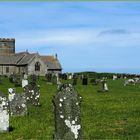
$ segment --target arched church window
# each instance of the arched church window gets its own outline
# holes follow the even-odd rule
[[[40,64],[41,63],[37,62],[35,64],[35,71],[40,71]]]

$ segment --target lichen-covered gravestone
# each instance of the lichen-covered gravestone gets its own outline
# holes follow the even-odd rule
[[[41,104],[39,103],[40,95],[40,89],[38,84],[37,86],[37,79],[36,75],[31,75],[31,80],[30,84],[29,84],[25,86],[24,85],[24,90],[26,98],[27,104],[29,105],[33,105],[37,106]]]
[[[9,88],[8,90],[9,94],[9,98],[10,110],[10,115],[13,116],[22,116],[27,115],[27,111],[26,98],[24,94],[23,93],[21,94],[16,93],[15,90],[16,89]]]
[[[39,101],[40,97],[40,90],[38,86],[28,85],[27,84],[24,88],[25,96],[26,96],[26,100],[28,105],[30,104],[31,105],[35,105],[36,106],[40,105]]]
[[[80,106],[81,98],[74,89],[72,85],[70,84],[63,84],[60,88],[58,92],[55,96],[53,100],[55,115],[55,129],[54,140],[82,140],[82,134],[80,120]]]
[[[9,106],[7,98],[3,96],[0,96],[0,133],[9,131]]]

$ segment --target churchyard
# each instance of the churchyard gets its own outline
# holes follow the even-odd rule
[[[68,80],[64,75],[64,78],[60,80],[62,84],[63,83],[69,83],[73,84],[75,89],[74,93],[77,92],[80,96],[73,96],[73,100],[77,100],[76,105],[81,105],[80,112],[80,118],[77,118],[80,120],[77,125],[73,121],[73,125],[70,126],[77,126],[77,130],[81,132],[81,139],[89,140],[98,139],[117,139],[121,140],[130,139],[140,139],[140,91],[140,83],[136,83],[135,85],[130,85],[124,86],[124,78],[115,79],[109,78],[98,84],[98,80],[93,79],[90,75],[90,79],[82,81],[80,76],[73,79],[69,76]],[[33,105],[28,105],[28,112],[18,110],[21,115],[13,115],[9,116],[9,132],[0,133],[0,140],[20,140],[29,139],[36,140],[40,139],[44,140],[51,140],[55,134],[55,125],[57,125],[57,132],[61,131],[59,128],[63,126],[63,122],[61,122],[63,118],[68,116],[69,112],[69,107],[66,107],[66,111],[62,113],[56,124],[55,123],[55,117],[57,108],[54,107],[54,97],[58,92],[57,90],[58,88],[54,79],[53,80],[53,84],[47,81],[45,77],[38,77],[36,82],[39,88],[36,93],[35,99],[37,99],[37,105],[31,100]],[[18,83],[14,83],[10,82],[8,77],[0,76],[0,92],[8,98],[8,88],[15,88],[17,94],[21,94],[29,88],[31,93],[25,93],[29,95],[32,93],[32,87],[28,87],[24,88]],[[75,110],[79,111],[79,107],[74,106]],[[79,115],[79,112],[75,111],[74,115]],[[59,105],[60,107],[62,100],[60,97]],[[104,90],[103,83],[107,83]],[[68,121],[67,119],[66,125],[69,127]],[[77,134],[75,132],[75,139],[77,138]],[[40,96],[39,101],[36,97]],[[77,97],[82,97],[78,100]],[[40,95],[38,95],[38,90],[40,93]],[[108,90],[105,90],[107,86]],[[90,82],[91,80],[94,84]],[[62,125],[58,123],[59,121]],[[69,93],[67,96],[69,97]],[[58,109],[58,111],[62,111]],[[62,127],[63,133],[64,131]],[[33,95],[30,96],[33,97]]]

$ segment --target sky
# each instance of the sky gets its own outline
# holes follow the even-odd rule
[[[129,73],[136,73],[140,74],[140,66],[139,62],[140,58],[140,2],[0,2],[0,38],[16,38],[16,52],[19,52],[27,50],[30,52],[37,52],[42,55],[54,55],[57,53],[58,57],[63,68],[63,72],[74,72],[87,71],[106,72]]]

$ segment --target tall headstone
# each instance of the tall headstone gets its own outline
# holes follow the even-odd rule
[[[15,89],[10,88],[8,89],[9,93],[9,99],[10,111],[10,115],[13,116],[22,116],[27,115],[27,111],[26,98],[24,94],[23,93],[21,94],[16,93]]]
[[[0,133],[1,133],[9,131],[9,104],[7,98],[3,96],[0,96]]]
[[[82,140],[82,134],[80,121],[80,110],[81,96],[78,95],[71,84],[63,84],[59,89],[58,93],[55,96],[53,100],[55,117],[55,129],[54,140],[61,140],[59,139],[66,140]]]

